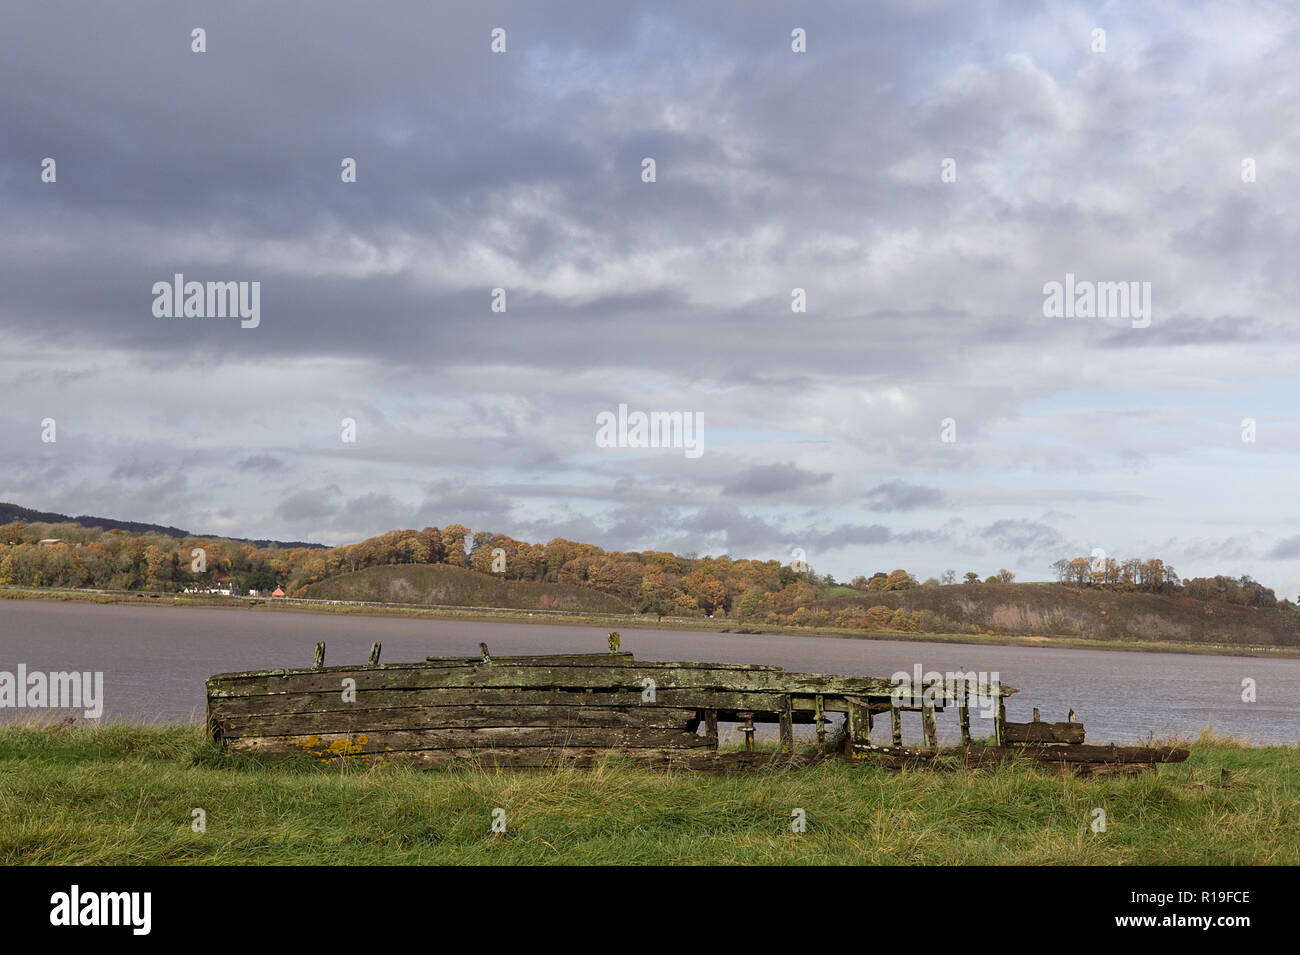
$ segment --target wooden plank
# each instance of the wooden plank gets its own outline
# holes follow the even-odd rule
[[[394,730],[369,733],[328,733],[288,736],[234,738],[225,743],[232,752],[269,756],[302,753],[326,757],[419,750],[540,747],[657,748],[691,748],[707,746],[707,738],[678,730],[574,727],[570,728],[536,727],[462,727],[449,729]]]
[[[870,759],[876,757],[917,761],[956,758],[968,766],[975,767],[998,764],[1015,759],[1075,766],[1102,765],[1147,765],[1180,762],[1188,758],[1189,750],[1176,747],[1143,747],[1110,745],[1028,746],[989,746],[949,747],[936,750],[858,745],[852,748],[855,759]]]
[[[288,671],[282,674],[216,677],[208,679],[208,696],[221,697],[303,692],[339,693],[343,678],[355,679],[356,689],[430,688],[439,687],[490,687],[610,689],[639,687],[642,678],[652,672],[659,689],[689,688],[714,689],[741,692],[765,691],[796,694],[885,695],[892,693],[892,682],[884,678],[798,674],[779,671],[708,669],[699,667],[650,669],[640,665],[600,667],[560,666],[520,666],[495,662],[470,666],[410,668],[341,668],[332,670]]]
[[[517,655],[493,658],[493,662],[520,665],[568,665],[577,666],[624,665],[637,662],[631,652],[614,653]],[[480,656],[441,657],[429,656],[422,662],[391,663],[377,665],[378,669],[389,670],[414,669],[425,669],[431,666],[442,667],[474,666],[484,664]],[[222,681],[232,678],[246,678],[276,676],[305,671],[299,668],[276,668],[263,670],[229,672],[213,675],[208,679]],[[325,667],[327,672],[356,669],[362,664]]]
[[[1010,744],[1017,743],[1046,743],[1079,744],[1084,742],[1085,736],[1084,726],[1080,723],[1045,723],[1041,722],[1023,723],[1008,723],[1006,725],[1006,742]]]
[[[776,665],[702,662],[690,661],[637,661],[631,652],[521,655],[492,657],[490,665],[535,666],[551,667],[562,666],[616,667],[633,665],[650,668],[698,668],[702,669],[782,672],[782,668]],[[372,666],[366,663],[366,669],[399,670],[479,666],[484,664],[481,656],[429,657],[423,662],[395,663]],[[302,668],[276,668],[264,670],[232,672],[212,675],[208,680],[225,681],[230,679],[278,676],[311,671]],[[359,668],[362,664],[322,667],[325,672],[342,672]]]
[[[218,710],[211,715],[223,737],[280,736],[388,730],[469,727],[596,727],[633,728],[640,727],[685,730],[697,710],[653,706],[603,707],[483,705],[428,707],[367,707],[354,705],[350,708],[323,714],[221,715]]]
[[[344,702],[341,693],[290,693],[247,696],[215,696],[208,699],[208,711],[224,715],[319,713],[355,708],[491,704],[524,705],[608,706],[651,705],[641,703],[641,689],[639,685],[634,688],[569,692],[556,689],[486,688],[473,687],[357,690],[355,703]],[[656,688],[656,705],[701,709],[707,707],[728,711],[779,712],[785,695],[773,692],[737,693],[709,690]],[[796,722],[808,722],[813,712],[811,700],[805,705],[799,697],[791,697],[791,710]],[[824,702],[827,712],[846,711],[848,704],[832,696]]]
[[[783,672],[783,668],[776,665],[736,663],[718,663],[691,661],[662,661],[636,660],[631,652],[612,653],[508,656],[492,657],[491,665],[540,666],[623,667],[720,670]],[[463,666],[479,665],[483,662],[479,658],[431,657],[421,664],[393,664],[395,668]],[[282,671],[264,671],[269,674]]]
[[[781,709],[779,715],[779,732],[780,748],[783,753],[792,753],[794,749],[794,738],[793,727],[794,721],[793,706],[791,696],[787,694],[781,697]]]
[[[1180,762],[1188,758],[1189,750],[1176,747],[1152,747],[1083,744],[1063,746],[974,746],[967,748],[952,748],[940,751],[940,755],[963,755],[972,766],[1001,761],[1013,757],[1043,762],[1066,763],[1157,763]]]
[[[891,720],[891,730],[892,742],[894,747],[902,747],[901,713],[896,705],[890,708]]]
[[[705,749],[667,749],[637,748],[618,751],[598,748],[573,748],[561,750],[548,750],[543,748],[499,749],[481,750],[430,750],[361,755],[349,758],[354,762],[404,765],[419,769],[470,766],[492,769],[586,769],[606,759],[626,760],[656,769],[707,772],[749,772],[763,768],[791,768],[825,761],[811,754],[784,755],[765,752],[724,751],[716,752]]]

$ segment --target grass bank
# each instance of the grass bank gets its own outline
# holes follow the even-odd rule
[[[1190,760],[1138,777],[1083,779],[1026,765],[974,771],[890,771],[870,765],[831,765],[730,777],[647,770],[613,759],[597,769],[496,773],[470,767],[424,773],[398,767],[325,766],[306,758],[266,764],[222,754],[197,728],[118,725],[78,728],[0,726],[0,864],[855,864],[1300,864],[1300,747],[1250,748],[1206,737],[1195,743]],[[491,834],[492,811],[505,809],[506,833]],[[206,812],[206,833],[190,829],[195,807]],[[795,808],[806,812],[806,832],[790,829]],[[1106,832],[1091,831],[1097,808],[1106,813]]]

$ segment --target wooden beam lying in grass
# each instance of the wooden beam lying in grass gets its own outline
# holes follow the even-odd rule
[[[1007,722],[1006,727],[1006,740],[1007,744],[1024,743],[1043,743],[1080,744],[1084,742],[1085,736],[1084,726],[1080,723],[1045,723],[1041,722],[1025,723],[1015,723]]]
[[[351,756],[351,762],[402,765],[420,769],[430,769],[463,766],[508,769],[586,769],[608,760],[625,760],[654,769],[676,769],[709,773],[752,772],[756,770],[797,768],[830,761],[828,757],[811,753],[789,754],[761,751],[751,752],[728,750],[635,748],[616,751],[590,747],[549,750],[541,748],[517,749],[429,750]]]
[[[1152,747],[1107,745],[1019,746],[986,746],[974,745],[925,750],[913,748],[874,746],[854,746],[853,751],[854,758],[890,757],[922,760],[955,757],[969,766],[994,765],[1017,759],[1060,764],[1152,764],[1181,762],[1188,758],[1190,750],[1172,746]]]

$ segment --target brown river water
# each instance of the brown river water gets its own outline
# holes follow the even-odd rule
[[[103,671],[103,716],[108,719],[176,723],[204,717],[204,678],[215,673],[267,668],[310,666],[316,641],[327,643],[327,664],[363,663],[374,640],[383,643],[383,662],[415,662],[429,655],[476,656],[482,640],[494,655],[605,651],[609,627],[335,615],[322,613],[0,599],[0,672],[35,671]],[[776,664],[792,671],[889,677],[897,672],[975,670],[1021,689],[1006,704],[1010,721],[1028,721],[1036,705],[1045,721],[1061,721],[1071,707],[1085,725],[1089,741],[1130,742],[1172,734],[1195,735],[1204,727],[1259,742],[1300,743],[1300,659],[1290,659],[947,644],[787,635],[758,635],[624,628],[621,648],[642,659]],[[939,715],[942,737],[955,736],[955,712]],[[0,720],[33,715],[32,709],[0,708]],[[1256,702],[1243,702],[1243,680],[1254,680]],[[991,726],[971,713],[975,735],[990,735]],[[919,738],[919,724],[904,728],[909,741]]]

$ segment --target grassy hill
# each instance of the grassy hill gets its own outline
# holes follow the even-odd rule
[[[920,587],[902,591],[863,593],[840,588],[810,607],[814,610],[865,612],[869,607],[881,605],[910,612],[931,611],[950,624],[1009,634],[1088,637],[1121,642],[1142,640],[1187,643],[1268,646],[1300,646],[1300,609],[1288,603],[1266,608],[1246,607],[1218,600],[1204,601],[1181,594],[1168,595],[1072,587],[1054,583],[978,584]]]
[[[54,525],[71,524],[90,529],[127,531],[133,534],[157,534],[177,538],[219,539],[216,534],[195,534],[174,526],[123,520],[86,515],[70,516],[63,513],[38,511],[7,502],[0,502],[0,525],[13,523],[48,524]],[[269,539],[221,538],[260,547],[303,548],[324,549],[326,545],[297,541],[278,541]]]
[[[355,572],[336,576],[307,587],[303,596],[316,599],[347,600],[450,606],[495,607],[529,610],[559,610],[584,613],[628,613],[631,607],[614,597],[581,585],[504,580],[461,568],[443,564],[401,564],[371,567]]]

